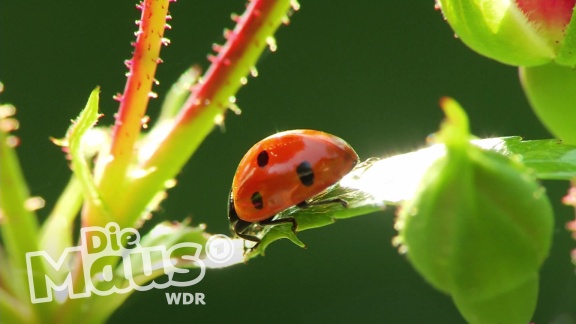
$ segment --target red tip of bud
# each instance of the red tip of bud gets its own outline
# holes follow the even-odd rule
[[[439,105],[442,107],[444,107],[451,99],[450,97],[444,96],[445,97],[441,97],[439,101]]]
[[[576,0],[515,0],[516,4],[531,22],[541,24],[548,28],[556,29],[557,28],[563,29],[567,25],[571,19],[574,8],[576,4]]]

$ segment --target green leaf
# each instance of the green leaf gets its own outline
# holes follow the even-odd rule
[[[537,178],[549,180],[569,180],[576,177],[576,145],[568,145],[554,139],[522,141],[520,137],[512,137],[508,138],[502,138],[504,145],[495,148],[496,152],[512,157],[516,157],[520,158],[523,164],[532,169],[535,173]]]
[[[107,219],[106,223],[113,221],[102,201],[92,175],[92,171],[87,160],[84,146],[90,131],[96,123],[100,116],[98,112],[99,98],[99,89],[98,87],[91,92],[86,106],[67,131],[66,137],[63,142],[65,146],[68,146],[73,172],[82,186],[87,203],[93,205],[98,206],[102,213]]]
[[[359,188],[356,183],[365,177],[364,173],[380,161],[376,159],[370,159],[360,164],[339,182],[308,202],[306,207],[294,206],[278,214],[274,219],[280,219],[292,217],[297,221],[297,232],[329,225],[340,219],[345,219],[383,210],[385,205],[381,198],[375,197],[371,191]],[[277,240],[286,238],[302,248],[306,245],[291,231],[291,224],[286,224],[274,226],[261,226],[254,224],[247,234],[261,238],[262,242],[256,249],[249,249],[246,258],[248,259],[264,253],[268,245]],[[345,202],[346,206],[339,202],[324,203],[324,202],[339,199]]]

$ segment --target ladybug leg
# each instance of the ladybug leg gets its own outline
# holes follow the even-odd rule
[[[276,219],[274,221],[273,218],[270,218],[259,222],[260,225],[266,226],[282,224],[287,223],[292,223],[292,227],[291,228],[293,232],[296,232],[297,228],[297,223],[295,219],[291,217],[287,218]]]
[[[252,250],[256,249],[261,242],[261,239],[255,236],[250,235],[242,233],[250,226],[254,223],[247,222],[239,219],[235,224],[233,228],[235,234],[239,237],[245,240],[256,242],[256,244],[249,249]],[[271,218],[266,220],[258,222],[260,226],[270,226],[287,223],[293,223],[291,228],[294,233],[297,227],[296,219],[292,218],[286,218],[274,220]]]
[[[300,208],[305,208],[311,206],[327,204],[335,203],[339,203],[343,206],[341,207],[347,208],[349,203],[345,200],[340,198],[332,198],[334,199],[329,199],[314,201],[310,202],[306,201],[304,201],[296,205]]]
[[[257,237],[251,235],[245,234],[244,235],[244,231],[253,223],[248,222],[238,219],[234,225],[233,228],[235,234],[239,237],[245,240],[256,242],[256,245],[253,247],[255,247],[262,241]]]

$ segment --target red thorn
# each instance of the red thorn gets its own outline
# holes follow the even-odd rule
[[[171,30],[172,28],[172,26],[166,23],[164,27],[165,27],[165,29]]]
[[[212,47],[213,51],[217,53],[219,53],[221,51],[222,47],[222,45],[217,44],[213,44]]]
[[[444,96],[440,98],[439,103],[440,106],[443,107],[448,104],[449,104],[449,103],[451,99],[450,97]]]
[[[225,29],[223,35],[224,33],[224,38],[228,40],[232,37],[234,33],[232,33],[234,32],[228,29]]]
[[[213,55],[209,54],[207,57],[209,62],[214,63],[218,62],[217,61],[217,57]]]
[[[117,94],[113,96],[113,99],[117,101],[122,102],[123,98],[123,95],[121,93],[117,93]]]

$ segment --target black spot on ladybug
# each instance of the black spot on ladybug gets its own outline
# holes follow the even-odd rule
[[[257,163],[260,168],[264,167],[268,164],[269,158],[269,156],[266,150],[264,150],[260,152],[257,157]]]
[[[262,209],[263,207],[263,202],[261,194],[258,192],[254,192],[251,197],[251,201],[255,209]]]
[[[296,169],[299,178],[301,183],[305,186],[309,186],[313,185],[314,181],[314,173],[311,166],[309,162],[305,161],[304,161],[298,165]]]

